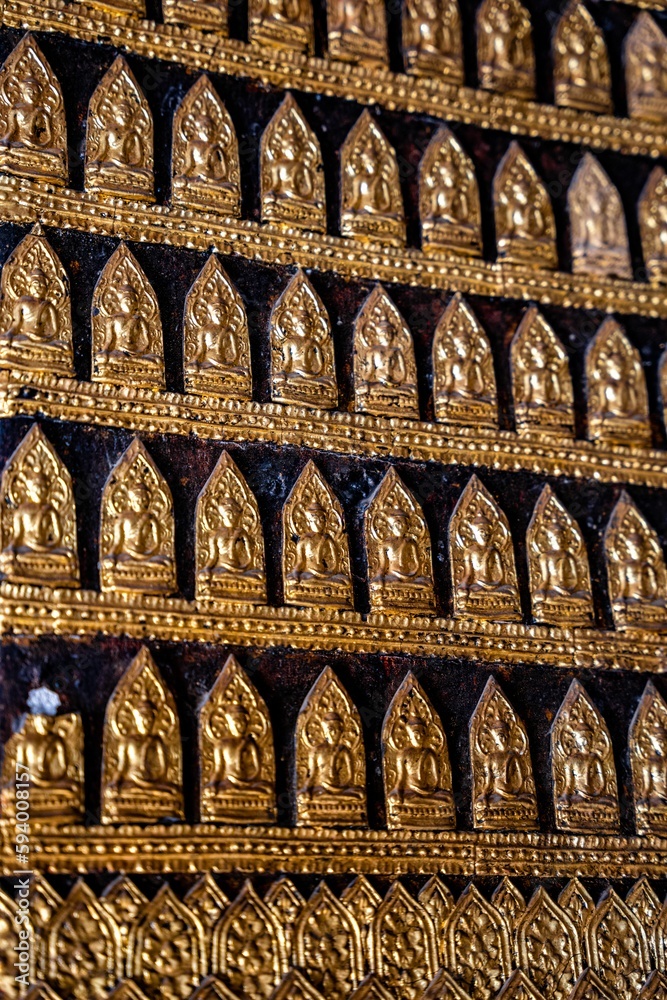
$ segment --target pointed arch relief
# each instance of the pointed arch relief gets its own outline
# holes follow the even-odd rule
[[[637,918],[645,932],[650,951],[653,955],[652,944],[656,925],[662,909],[662,904],[651,884],[646,876],[641,876],[626,895],[625,902]]]
[[[196,987],[207,970],[207,959],[203,927],[193,911],[178,899],[169,885],[165,883],[145,908],[139,920],[132,930],[128,948],[128,969],[147,992],[153,995],[157,992],[167,1000],[182,1000]]]
[[[342,891],[341,900],[355,919],[359,928],[364,972],[368,972],[373,965],[374,959],[374,919],[382,900],[380,896],[364,875],[359,875]]]
[[[223,451],[210,477],[197,499],[195,554],[196,569],[195,588],[196,599],[204,601],[239,601],[252,604],[266,604],[266,585],[264,541],[260,514],[256,499],[245,479],[228,452]]]
[[[513,954],[515,962],[517,957],[515,933],[518,922],[526,907],[525,899],[520,891],[508,876],[504,876],[498,884],[491,896],[491,903],[504,918],[509,929],[513,948]]]
[[[34,424],[10,457],[0,478],[0,575],[10,583],[40,586],[75,588],[80,586],[75,503],[70,474],[39,426]]]
[[[570,995],[569,1000],[616,1000],[615,996],[609,992],[597,974],[592,969],[588,968],[583,972]]]
[[[125,243],[121,243],[107,262],[94,289],[91,314],[92,342],[92,380],[127,387],[154,389],[165,389],[165,378],[162,328],[158,300],[152,287],[140,265]]]
[[[375,973],[369,973],[356,990],[350,995],[349,1000],[394,1000],[394,994],[390,993],[384,986],[381,980],[377,977]]]
[[[402,1000],[419,1000],[438,968],[434,927],[428,914],[412,897],[399,881],[394,881],[388,891],[376,914],[374,922],[375,970],[380,979],[394,995]]]
[[[131,930],[148,902],[145,896],[129,876],[121,875],[116,878],[105,889],[100,897],[100,903],[111,916],[118,927],[121,941],[122,954],[126,955]]]
[[[138,438],[134,438],[111,472],[103,490],[101,509],[99,564],[101,591],[134,594],[169,595],[176,590],[173,501],[169,487],[145,447]]]
[[[470,995],[464,990],[461,987],[444,967],[441,967],[427,988],[423,995],[423,1000],[471,1000]]]
[[[308,406],[320,409],[335,409],[338,403],[338,395],[331,324],[326,308],[304,272],[299,268],[273,307],[270,320],[271,374],[271,396],[274,401]]]
[[[361,980],[363,973],[360,933],[356,920],[345,905],[338,900],[323,880],[317,887],[303,909],[295,927],[294,938],[294,961],[304,972],[308,980],[323,996],[332,1000],[345,1000]],[[333,939],[336,943],[335,949],[330,945]]]
[[[586,351],[586,389],[588,413],[588,437],[592,440],[648,449],[651,445],[651,426],[645,377],[640,353],[628,339],[621,325],[609,316],[602,324]]]
[[[529,744],[525,726],[493,677],[489,678],[470,722],[470,747],[473,782],[473,818],[477,829],[536,829],[538,816],[535,787]]]
[[[120,197],[147,202],[154,202],[153,121],[149,106],[127,62],[122,56],[118,56],[92,95],[88,112],[85,150],[84,183],[86,192],[104,198]]]
[[[496,428],[498,423],[497,392],[492,352],[488,339],[472,310],[459,292],[451,299],[436,328],[432,350],[434,408],[436,419],[440,422]]]
[[[403,247],[406,241],[406,223],[396,154],[368,109],[364,110],[345,140],[341,152],[341,234],[345,237]],[[366,0],[373,5],[377,0]],[[344,0],[333,0],[342,4]]]
[[[521,612],[512,539],[506,516],[477,476],[473,475],[459,498],[449,523],[449,548],[455,615],[479,619],[506,621],[520,620]]]
[[[275,786],[275,761],[272,726],[267,706],[235,658],[229,655],[223,669],[200,709],[199,715],[200,799],[201,821],[228,824],[264,824],[276,822]]]
[[[366,825],[366,763],[361,720],[357,709],[331,669],[326,667],[315,682],[304,701],[297,719],[295,738],[295,763],[297,825],[332,827],[357,827]]]
[[[497,1000],[545,1000],[543,994],[535,987],[522,970],[515,970],[497,995]]]
[[[422,829],[433,830],[454,829],[456,824],[451,768],[445,733],[441,720],[414,674],[409,672],[397,690],[386,713],[382,730],[383,775],[387,824],[390,829]]]
[[[446,966],[446,935],[445,930],[448,918],[455,906],[455,902],[452,892],[439,876],[433,875],[418,893],[418,901],[430,917],[434,928],[437,953],[437,965]]]
[[[499,164],[494,176],[492,189],[497,255],[500,261],[528,266],[533,268],[554,269],[558,266],[555,219],[549,194],[526,155],[516,141],[512,141]]]
[[[554,79],[555,101],[557,105],[600,113],[612,113],[611,80],[609,58],[604,35],[581,0],[570,0],[554,31],[553,42]]]
[[[580,528],[548,484],[545,484],[536,504],[527,530],[526,541],[532,613],[536,621],[554,625],[589,626],[593,623],[592,590],[588,554]]]
[[[0,281],[0,367],[32,373],[42,372],[62,376],[74,377],[70,288],[67,275],[58,257],[43,234],[42,225],[36,224],[14,249],[3,266]]]
[[[435,610],[435,597],[430,532],[420,505],[392,467],[370,497],[364,516],[364,527],[371,610],[399,613],[433,614]]]
[[[326,233],[326,206],[323,162],[319,141],[292,94],[288,93],[265,129],[260,144],[260,192],[262,221],[296,227],[318,233]]]
[[[342,506],[326,481],[313,462],[309,461],[300,474],[292,489],[283,509],[283,540],[282,563],[284,599],[286,604],[353,608],[353,597],[348,540]]]
[[[519,0],[484,0],[477,10],[476,21],[477,43],[477,57],[479,84],[483,89],[500,92],[524,100],[532,100],[535,95],[535,58],[529,13]]]
[[[422,237],[422,246],[425,252],[452,252],[467,257],[480,257],[482,252],[481,213],[479,191],[473,163],[451,131],[445,126],[441,126],[433,136],[419,165],[419,207]],[[422,0],[410,0],[408,6],[419,4]],[[450,2],[455,6],[455,0],[440,0]]]
[[[408,72],[418,76],[437,77],[460,87],[464,82],[463,49],[460,9],[457,0],[438,0],[434,3],[426,3],[421,0],[409,0],[403,8],[402,23],[403,53]]]
[[[573,273],[599,277],[614,277],[632,280],[633,276],[624,208],[619,193],[596,158],[587,152],[582,157],[567,192],[567,203],[570,225],[570,235]]]
[[[63,96],[58,80],[33,36],[25,34],[6,59],[0,71],[0,171],[24,178],[57,186],[65,186],[68,180],[67,134]]]
[[[574,679],[554,720],[551,732],[551,754],[553,793],[557,829],[574,833],[613,833],[618,831],[620,821],[616,773],[610,736],[603,718],[580,683]]]
[[[595,908],[594,901],[585,886],[575,877],[568,882],[558,897],[558,905],[575,925],[579,940],[583,940],[585,932]]]
[[[353,374],[356,411],[379,416],[400,416],[419,420],[419,407],[416,365],[412,335],[407,324],[382,285],[378,283],[365,300],[355,320],[354,329],[354,351]]]
[[[230,904],[229,900],[209,871],[187,891],[183,901],[186,906],[197,918],[202,926],[206,948],[206,960],[208,961],[213,928],[223,916]]]
[[[570,437],[574,436],[574,397],[568,355],[560,341],[537,307],[533,305],[527,311],[520,322],[510,346],[510,358],[513,398],[516,424],[519,432],[537,430],[541,433],[554,433]]]
[[[461,895],[449,919],[447,929],[448,969],[473,1000],[492,1000],[511,973],[512,961],[509,929],[505,920],[471,882]]]
[[[174,116],[172,135],[172,203],[183,208],[239,218],[241,211],[240,171],[238,143],[233,122],[223,102],[205,73],[193,85],[183,99]]]
[[[666,1000],[667,996],[667,977],[661,971],[653,971],[647,979],[638,996],[638,1000]]]
[[[331,59],[356,63],[378,69],[386,66],[388,61],[386,10],[381,0],[362,0],[359,4],[349,5],[343,0],[327,0],[326,7],[328,35],[328,52]]]
[[[604,551],[607,574],[608,589],[614,623],[617,628],[644,628],[663,629],[667,624],[667,571],[661,543],[656,532],[649,524],[627,493],[623,491],[614,508],[604,535]]]
[[[270,1000],[324,1000],[323,995],[316,989],[311,984],[299,970],[292,967],[272,994]]]
[[[650,971],[650,958],[648,944],[644,930],[634,914],[613,889],[609,888],[602,895],[587,929],[586,938],[586,947],[588,963],[617,1000],[635,1000]]]
[[[575,983],[582,971],[581,932],[563,909],[553,901],[543,886],[539,886],[517,924],[516,933],[518,963],[538,989],[552,1000],[568,1000]]]
[[[638,834],[664,836],[667,832],[667,704],[653,683],[649,680],[631,722],[628,739],[635,815],[635,827]]]
[[[241,891],[213,931],[212,971],[222,976],[234,993],[249,1000],[267,1000],[287,971],[287,960],[280,928],[272,912],[257,895],[250,882],[246,881]]]
[[[667,87],[665,83],[665,72],[667,68],[667,39],[649,11],[640,11],[624,41],[623,54],[628,111],[631,118],[641,119],[661,125],[667,123]]]
[[[272,883],[263,900],[273,913],[284,937],[286,957],[290,960],[293,955],[294,935],[295,927],[305,905],[305,900],[301,894],[289,878],[283,875]]]
[[[249,0],[248,21],[249,42],[273,49],[290,50],[303,54],[312,55],[314,50],[314,35],[313,12],[310,0],[292,0],[288,2],[277,0],[267,3],[262,0]]]
[[[649,279],[652,284],[663,285],[667,284],[667,176],[662,167],[655,167],[649,176],[641,194],[638,205],[638,217],[643,257]]]
[[[142,647],[119,681],[107,705],[105,716],[102,755],[102,798],[101,819],[103,824],[154,823],[167,819],[183,819],[182,760],[180,729],[175,700],[146,647]]]
[[[44,980],[48,974],[48,958],[47,954],[48,930],[57,911],[62,906],[63,900],[43,875],[37,872],[32,875],[30,882],[29,898],[31,927],[34,937],[32,961],[32,975],[35,980]],[[4,942],[11,941],[3,921],[3,907],[0,899],[0,939]],[[0,989],[7,988],[2,978],[3,957],[0,949]],[[5,812],[5,806],[2,800],[2,794],[0,790],[0,807],[5,816],[12,815]],[[7,748],[5,748],[5,762],[8,762]],[[10,967],[13,968],[14,956]]]
[[[147,1000],[146,995],[133,981],[126,979],[122,979],[107,996],[107,1000]]]
[[[48,979],[62,996],[75,1000],[101,1000],[123,973],[120,932],[112,918],[98,902],[93,891],[79,878],[51,922],[47,942]]]

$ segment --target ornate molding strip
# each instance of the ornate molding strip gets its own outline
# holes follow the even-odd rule
[[[410,112],[419,112],[450,120],[546,139],[586,144],[590,148],[611,149],[633,155],[662,156],[667,154],[667,137],[661,126],[530,102],[455,85],[433,78],[412,77],[369,66],[354,67],[338,61],[306,57],[295,51],[264,49],[235,40],[219,38],[205,32],[108,15],[76,3],[69,4],[59,0],[41,0],[38,4],[23,0],[9,0],[4,5],[3,22],[6,26],[65,33],[80,40],[99,42],[101,38],[127,51],[218,73],[251,77],[271,86],[321,93]]]

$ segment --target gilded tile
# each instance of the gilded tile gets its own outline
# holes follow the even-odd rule
[[[473,312],[459,292],[451,299],[436,328],[432,350],[434,410],[439,422],[495,428],[498,420],[496,383],[492,351],[488,339]]]
[[[339,901],[323,880],[321,881],[304,907],[296,924],[294,935],[294,963],[303,969],[309,983],[317,989],[328,1000],[346,1000],[350,993],[359,983],[363,975],[360,931],[355,919],[343,902]]]
[[[429,144],[419,165],[419,211],[421,223],[422,247],[425,253],[438,252],[449,252],[467,257],[480,257],[482,252],[481,212],[478,186],[473,163],[451,131],[445,126],[439,126]]]
[[[567,203],[570,226],[570,240],[573,273],[602,277],[614,277],[632,280],[633,276],[624,208],[619,193],[598,161],[591,153],[586,152],[579,163],[567,192]]]
[[[556,226],[550,197],[526,155],[516,141],[512,141],[497,168],[493,181],[493,196],[496,242],[498,259],[505,262],[543,269],[555,269],[558,265],[556,245]]]
[[[403,248],[406,240],[406,224],[396,154],[369,111],[365,108],[345,140],[341,152],[341,235],[358,240],[384,243]],[[349,2],[356,4],[360,0],[335,0],[340,3]],[[361,0],[374,4],[377,0]]]
[[[623,53],[628,111],[632,118],[641,119],[663,125],[667,120],[667,39],[649,11],[641,11],[624,40]]]
[[[535,87],[535,57],[529,13],[519,0],[484,0],[478,8],[476,16],[478,73],[480,86],[486,90],[496,91],[525,100],[534,99]]]
[[[453,84],[462,85],[464,81],[463,64],[463,50],[460,13],[457,0],[408,0],[403,9],[403,53],[408,72],[419,75],[432,76],[444,79]]]
[[[405,417],[419,419],[419,406],[414,348],[411,332],[402,316],[381,284],[376,284],[364,302],[355,320],[354,333],[354,371],[355,411],[380,416],[394,416],[398,413]]]
[[[657,535],[627,493],[623,491],[613,510],[604,535],[604,550],[607,572],[608,589],[615,626],[619,628],[664,628],[667,624],[667,571],[661,544]]]
[[[582,972],[581,932],[562,908],[553,901],[544,887],[540,885],[536,890],[516,926],[517,957],[519,967],[523,969],[537,988],[552,1000],[567,1000],[575,982]]]
[[[248,35],[251,43],[271,48],[293,50],[299,53],[312,54],[314,47],[313,13],[310,0],[249,0],[248,17]]]
[[[601,113],[612,113],[611,86],[611,77],[608,53],[603,33],[581,0],[570,0],[555,30],[553,40],[554,78],[555,99],[557,105]]]
[[[621,326],[609,316],[603,322],[587,349],[585,361],[588,433],[589,439],[637,447],[651,447],[651,434],[647,387],[640,353],[629,340]]]
[[[667,832],[667,704],[650,680],[646,686],[631,723],[628,740],[635,814],[635,828],[640,835],[664,836]],[[628,903],[632,905],[629,896]]]
[[[651,283],[662,285],[667,284],[667,176],[661,167],[654,167],[642,191],[638,205],[638,217],[644,263]]]
[[[387,64],[387,30],[385,6],[380,0],[327,0],[326,8],[328,35],[328,50],[331,58],[359,64],[371,68],[380,68]]]
[[[320,298],[303,271],[299,268],[273,307],[270,319],[271,375],[271,396],[274,401],[308,406],[320,409],[335,409],[338,402],[338,394],[331,326],[328,314]]]

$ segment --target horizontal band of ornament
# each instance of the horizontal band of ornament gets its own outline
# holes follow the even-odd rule
[[[365,616],[355,612],[308,608],[280,607],[224,602],[197,605],[184,599],[100,593],[92,591],[42,588],[0,583],[0,627],[3,635],[38,637],[45,635],[88,637],[100,634],[154,640],[265,647],[290,646],[301,649],[338,650],[360,653],[406,653],[447,656],[496,663],[530,663],[567,669],[592,668],[662,673],[667,655],[667,636],[646,630],[633,629],[621,632],[605,632],[594,629],[552,627],[447,618],[412,617],[377,613]]]
[[[452,254],[426,254],[416,249],[400,250],[380,245],[235,219],[218,217],[169,206],[157,206],[116,199],[105,201],[68,188],[57,188],[0,174],[0,218],[3,222],[34,223],[121,238],[125,240],[182,247],[202,251],[214,250],[223,254],[236,253],[252,260],[335,272],[347,278],[358,278],[561,306],[667,319],[667,299],[662,288],[632,281],[555,272],[513,264],[468,261]]]
[[[267,85],[335,96],[393,110],[423,113],[443,119],[555,141],[581,143],[587,147],[655,157],[667,155],[667,134],[661,125],[555,107],[456,85],[438,79],[413,77],[369,66],[352,66],[336,60],[308,57],[286,49],[269,50],[189,28],[128,19],[92,10],[83,4],[52,0],[9,0],[3,6],[2,23],[8,27],[65,33],[82,41],[97,42],[102,38],[129,53],[181,64],[192,68],[258,80]]]

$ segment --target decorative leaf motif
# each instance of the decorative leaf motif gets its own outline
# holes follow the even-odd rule
[[[385,898],[379,907],[374,922],[375,970],[378,976],[399,1000],[418,1000],[435,973],[437,965],[434,928],[430,918],[424,909],[413,899],[397,880],[391,886]]]
[[[462,894],[450,916],[447,927],[448,967],[473,1000],[492,1000],[511,971],[511,959],[510,936],[506,922],[496,909],[483,898],[472,882]]]
[[[545,996],[558,1000],[567,1000],[575,982],[582,970],[582,963],[580,942],[581,932],[562,908],[553,901],[543,886],[539,886],[517,924],[516,933],[518,963],[533,983]],[[575,888],[570,889],[570,898],[574,896]]]
[[[101,1000],[122,973],[121,939],[118,928],[110,915],[100,904],[83,880],[79,879],[51,921],[47,947],[48,961],[48,979],[56,986],[63,1000]]]
[[[146,905],[130,936],[128,964],[134,977],[152,993],[158,993],[169,1000],[186,1000],[206,971],[207,963],[205,940],[203,927],[192,909],[179,901],[169,886],[164,884],[150,903]]]
[[[361,943],[359,929],[352,914],[333,894],[322,880],[304,907],[295,926],[294,945],[296,964],[305,971],[309,983],[316,987],[322,995],[333,1000],[343,1000],[360,982],[362,975]]]
[[[277,922],[270,909],[259,899],[250,882],[246,882],[238,896],[214,929],[213,938],[212,969],[214,973],[220,973],[238,995],[254,1000],[267,1000],[287,970],[287,965],[283,942]]]
[[[634,1000],[650,970],[649,951],[645,933],[638,920],[629,908],[610,887],[602,896],[588,926],[586,936],[586,948],[589,965],[597,972],[600,978],[617,1000]]]

